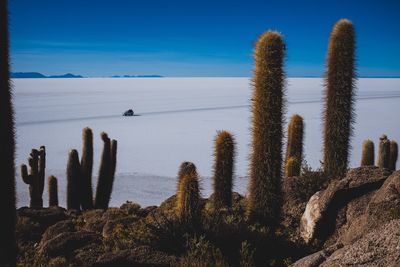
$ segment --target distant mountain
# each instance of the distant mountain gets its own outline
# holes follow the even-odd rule
[[[118,75],[114,75],[110,77],[113,78],[161,78],[165,76],[157,75],[124,75],[120,76]]]
[[[37,72],[17,72],[15,73],[11,72],[10,74],[11,78],[45,78],[47,77],[42,74]]]
[[[69,73],[62,75],[56,75],[46,76],[40,73],[36,72],[11,72],[10,75],[11,78],[82,78],[84,77],[80,75],[76,75]]]
[[[80,75],[76,75],[69,73],[62,75],[55,75],[49,76],[46,78],[82,78],[84,77]]]

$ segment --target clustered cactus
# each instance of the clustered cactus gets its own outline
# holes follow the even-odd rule
[[[43,208],[43,199],[42,197],[44,188],[45,166],[45,158],[46,154],[44,146],[41,146],[39,151],[35,149],[32,149],[28,160],[30,169],[28,174],[28,169],[25,164],[21,165],[21,175],[24,182],[29,185],[30,199],[30,208]]]
[[[304,124],[303,119],[300,115],[296,114],[291,117],[288,127],[288,135],[286,155],[285,172],[286,177],[296,176],[300,176],[300,171],[302,159],[303,146]]]
[[[220,131],[217,135],[215,142],[215,151],[214,153],[215,159],[213,184],[214,188],[214,196],[213,200],[214,208],[218,209],[223,208],[230,208],[232,204],[232,193],[233,181],[234,163],[235,149],[234,151],[235,142],[233,136],[229,132],[225,131]]]
[[[81,210],[87,210],[95,208],[103,209],[107,209],[110,202],[116,167],[117,158],[117,140],[110,141],[106,133],[102,133],[101,136],[104,142],[104,147],[100,167],[98,183],[95,200],[93,200],[92,183],[93,153],[93,134],[91,128],[83,128],[83,148],[81,161],[79,161],[78,151],[74,149],[70,151],[69,156],[66,173],[67,181],[67,209]],[[30,197],[30,207],[35,208],[43,208],[43,202],[42,196],[44,187],[46,156],[45,146],[41,146],[40,150],[32,149],[29,159],[29,174],[27,165],[21,165],[21,175],[24,182],[29,185]],[[57,178],[51,175],[48,182],[49,198],[49,206],[58,206],[58,193]]]
[[[355,31],[352,23],[346,19],[342,19],[336,23],[331,34],[329,43],[327,63],[325,100],[325,109],[323,118],[324,122],[324,170],[326,174],[332,177],[337,176],[343,176],[347,170],[349,151],[350,139],[352,132],[352,125],[354,121],[354,109],[355,65]]]
[[[282,161],[282,134],[284,95],[284,72],[283,67],[285,51],[285,45],[282,36],[276,32],[268,31],[262,35],[257,42],[255,49],[255,67],[253,81],[252,130],[252,150],[250,160],[250,166],[248,212],[250,218],[273,228],[277,226],[281,211],[282,194],[281,193],[281,181],[282,175],[281,171]]]
[[[14,120],[14,115],[12,101],[12,91],[9,76],[9,45],[8,22],[7,1],[0,1],[0,143],[2,158],[0,161],[0,209],[3,213],[0,230],[0,266],[16,266],[16,248],[15,233],[16,211],[15,176],[15,167],[14,163],[15,157],[15,143]]]

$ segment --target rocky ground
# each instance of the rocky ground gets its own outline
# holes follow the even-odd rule
[[[40,209],[19,208],[18,213],[17,234],[19,251],[18,266],[252,266],[256,265],[263,266],[400,266],[400,170],[394,173],[374,167],[363,167],[350,170],[345,178],[326,182],[321,173],[305,170],[302,177],[286,178],[283,185],[284,193],[283,225],[273,234],[268,228],[247,221],[245,216],[246,198],[234,192],[233,209],[214,212],[210,199],[203,199],[201,206],[202,211],[201,218],[190,224],[179,220],[175,215],[175,196],[170,197],[158,207],[154,206],[142,208],[137,204],[128,202],[120,207],[106,210],[92,210],[83,212],[69,211],[59,207]]]

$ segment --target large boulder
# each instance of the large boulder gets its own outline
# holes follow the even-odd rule
[[[369,167],[362,167],[350,170],[344,179],[332,181],[325,190],[319,191],[312,196],[308,202],[300,222],[300,235],[306,243],[310,243],[314,240],[325,240],[336,231],[336,221],[339,211],[351,201],[366,195],[380,188],[390,174],[391,173],[387,170],[371,166]]]
[[[352,244],[342,247],[338,246],[315,253],[299,260],[292,265],[294,267],[313,267],[319,266],[323,267],[346,266],[387,266],[389,267],[400,266],[400,251],[399,247],[400,241],[400,219],[395,219],[370,232]]]

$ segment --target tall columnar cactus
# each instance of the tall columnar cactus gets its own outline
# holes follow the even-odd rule
[[[80,210],[81,188],[81,168],[78,154],[77,150],[74,149],[70,151],[69,156],[67,168],[67,209],[69,210],[73,209],[76,210]]]
[[[392,140],[390,142],[390,154],[389,165],[389,169],[394,171],[395,169],[396,171],[396,164],[398,157],[398,145],[396,141]]]
[[[298,176],[300,175],[301,163],[297,157],[293,156],[286,161],[285,166],[285,177],[291,177]]]
[[[235,142],[233,136],[229,132],[225,131],[220,131],[217,135],[215,142],[215,146],[214,157],[215,155],[214,176],[213,178],[214,182],[214,198],[213,200],[214,208],[218,209],[221,208],[230,208],[232,205],[232,194],[233,178],[234,166],[235,146]]]
[[[179,219],[188,223],[194,223],[199,217],[200,209],[199,211],[200,195],[200,191],[199,187],[198,176],[196,172],[190,172],[183,176],[177,194],[176,211]]]
[[[284,105],[284,79],[285,75],[283,69],[285,50],[285,45],[282,37],[279,33],[268,31],[261,36],[258,41],[255,48],[255,65],[253,81],[252,128],[252,150],[250,160],[250,169],[248,213],[250,218],[264,224],[268,224],[271,228],[276,227],[280,219],[282,199],[281,179],[282,177],[282,130]]]
[[[331,34],[328,49],[327,65],[326,82],[324,120],[324,172],[331,177],[344,175],[347,169],[348,160],[349,154],[350,138],[352,134],[352,126],[354,122],[354,115],[355,75],[355,31],[352,23],[346,19],[342,19],[336,23]]]
[[[303,119],[300,115],[296,114],[292,116],[288,125],[288,139],[287,144],[285,168],[289,166],[291,176],[300,176],[300,169],[302,160],[304,127]],[[289,165],[288,162],[292,156],[294,158]]]
[[[39,186],[40,191],[41,190],[40,194],[41,200],[43,194],[45,181],[45,177],[46,159],[46,151],[45,146],[41,146],[39,150],[38,167]]]
[[[26,164],[21,165],[21,175],[24,182],[29,185],[30,201],[30,208],[43,208],[43,203],[42,196],[44,184],[42,188],[41,177],[39,171],[39,151],[35,149],[32,149],[28,160],[30,168],[29,174]]]
[[[375,155],[374,148],[374,142],[368,139],[364,141],[362,145],[362,151],[361,166],[373,166],[374,164],[374,159]]]
[[[114,179],[116,163],[117,145],[117,141],[113,140],[111,144],[109,137],[103,132],[101,135],[104,145],[101,161],[100,167],[97,187],[95,201],[95,208],[102,209],[106,209],[108,208],[111,197],[112,190]]]
[[[0,235],[0,265],[8,266],[15,266],[16,257],[15,228],[16,216],[15,172],[15,167],[14,162],[15,158],[14,119],[14,115],[12,103],[12,91],[9,76],[9,47],[8,24],[7,1],[0,1],[0,144],[2,156],[0,163],[0,209],[3,215],[1,220]]]
[[[39,151],[35,149],[32,149],[28,160],[30,168],[29,175],[26,164],[21,165],[21,175],[24,182],[29,185],[30,199],[30,208],[43,208],[43,197],[45,173],[46,157],[45,147],[41,146]]]
[[[91,129],[87,127],[83,129],[82,136],[83,134],[83,145],[81,161],[82,185],[82,194],[81,205],[83,210],[93,209],[93,199],[92,180],[93,158],[93,134]]]
[[[59,202],[58,201],[58,182],[56,177],[54,176],[49,176],[48,181],[48,185],[49,203],[49,207],[56,206],[58,206]]]
[[[385,168],[389,169],[390,165],[390,141],[385,134],[380,137],[379,149],[378,156],[378,167],[381,168]]]

